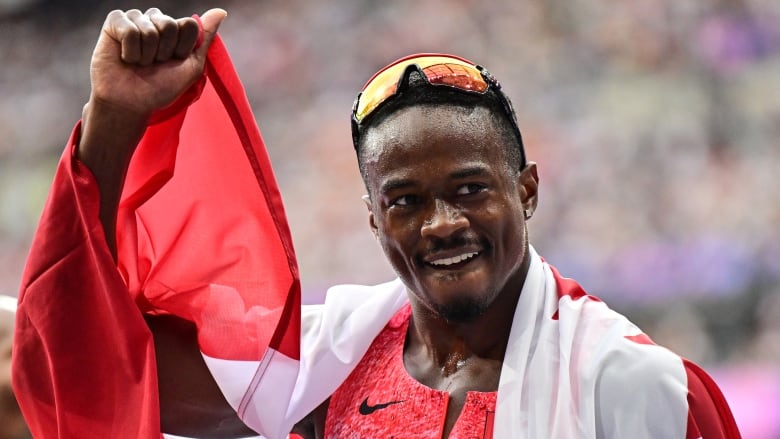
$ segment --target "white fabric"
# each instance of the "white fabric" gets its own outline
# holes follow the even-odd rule
[[[621,315],[611,310],[602,302],[585,297],[574,300],[566,295],[559,299],[551,268],[532,251],[532,262],[515,314],[500,380],[494,429],[495,438],[685,438],[687,423],[687,378],[681,359],[665,348],[633,342],[624,337],[641,334],[640,330]],[[558,321],[551,318],[558,310]]]
[[[586,297],[575,300],[567,296],[559,298],[554,277],[549,266],[531,249],[531,263],[514,318],[500,380],[494,430],[494,438],[665,438],[685,438],[687,421],[687,378],[681,359],[663,347],[638,343],[625,338],[642,333],[634,325],[599,301]],[[210,359],[208,364],[226,397],[248,425],[271,439],[282,439],[293,425],[333,393],[358,363],[375,337],[390,319],[408,300],[405,288],[399,279],[379,286],[342,285],[329,289],[325,304],[303,308],[301,361],[296,383],[284,416],[268,407],[285,402],[290,391],[282,381],[274,380],[264,392],[247,390],[247,384],[263,373],[258,365],[229,365],[227,361]],[[282,368],[295,367],[288,360]],[[559,319],[552,319],[557,310]]]
[[[362,358],[373,340],[395,313],[408,301],[403,284],[398,280],[371,287],[352,285],[340,285],[330,289],[324,304],[304,306],[302,313],[301,358],[300,364],[276,352],[270,359],[267,354],[261,362],[241,362],[204,357],[207,365],[227,400],[246,424],[270,439],[284,438],[296,422],[304,417],[330,396]],[[298,366],[298,374],[294,387],[286,380],[289,371]],[[253,379],[258,386],[257,377],[263,390],[252,389]],[[275,379],[281,374],[285,380]],[[268,370],[280,372],[269,374]]]

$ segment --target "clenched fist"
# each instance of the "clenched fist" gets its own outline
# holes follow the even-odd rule
[[[207,51],[227,13],[220,9],[211,9],[201,17],[203,35],[201,44],[195,47],[201,33],[197,21],[191,17],[175,19],[153,8],[142,14],[139,10],[113,11],[107,16],[93,54],[90,71],[92,89],[89,101],[84,107],[80,140],[75,156],[90,169],[95,176],[100,194],[100,217],[109,249],[115,256],[116,250],[115,226],[118,204],[128,165],[153,113],[171,104],[203,74]]]
[[[166,15],[155,7],[143,13],[136,9],[125,12],[117,10],[110,13],[104,23],[91,60],[91,81],[92,87],[91,104],[104,105],[132,116],[147,117],[156,110],[164,107],[171,103],[199,78],[203,71],[207,51],[226,12],[220,9],[212,9],[202,16],[203,35],[202,44],[195,48],[200,31],[197,21],[190,17],[175,19]]]

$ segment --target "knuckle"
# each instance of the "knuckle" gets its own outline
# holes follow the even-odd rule
[[[160,32],[167,34],[175,33],[177,30],[177,26],[175,21],[171,17],[165,16],[156,16],[151,19]]]
[[[121,34],[123,41],[133,42],[138,40],[141,36],[141,31],[137,27],[133,26],[126,26],[122,28]]]
[[[115,9],[108,14],[104,23],[104,28],[114,29],[127,23],[127,18],[125,13],[121,10]]]
[[[156,49],[159,42],[159,36],[155,33],[151,33],[143,36],[143,44],[145,51]]]
[[[177,20],[176,21],[180,29],[190,30],[195,29],[199,29],[199,27],[198,23],[194,18],[190,17],[184,17],[186,18],[181,18]]]
[[[150,23],[140,23],[139,26],[139,30],[145,40],[154,40],[158,37],[158,33],[156,27]]]

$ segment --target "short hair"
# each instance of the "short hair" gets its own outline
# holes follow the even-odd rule
[[[381,105],[358,124],[353,121],[352,130],[354,146],[361,175],[368,190],[366,162],[363,152],[365,134],[372,128],[381,125],[391,115],[403,108],[427,105],[444,106],[448,105],[468,109],[480,107],[487,108],[505,141],[508,164],[517,170],[523,169],[526,164],[526,158],[523,140],[516,120],[516,116],[509,99],[503,92],[496,81],[483,93],[470,92],[447,86],[431,85],[422,76],[416,68],[411,65],[404,74],[396,94]]]

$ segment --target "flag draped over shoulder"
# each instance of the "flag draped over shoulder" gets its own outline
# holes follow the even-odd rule
[[[24,272],[19,300],[13,358],[13,384],[21,406],[35,438],[160,438],[156,367],[152,338],[141,313],[173,314],[196,323],[201,351],[210,358],[255,362],[275,352],[294,364],[299,360],[300,314],[300,284],[290,234],[270,162],[243,89],[218,35],[209,49],[205,75],[199,83],[149,126],[131,161],[119,209],[117,229],[118,263],[114,262],[106,244],[99,218],[99,193],[93,176],[83,164],[72,158],[81,132],[78,124],[60,162]]]

